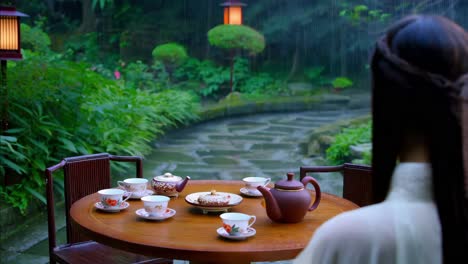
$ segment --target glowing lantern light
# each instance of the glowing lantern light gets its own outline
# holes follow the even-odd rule
[[[245,4],[235,0],[230,0],[230,1],[222,3],[221,6],[224,7],[224,24],[242,25],[243,21],[242,12],[242,7],[247,5]]]
[[[16,11],[16,8],[12,7],[4,7],[0,6],[0,60],[18,60],[22,59],[21,49],[20,44],[20,17],[26,17],[27,15],[23,13]]]

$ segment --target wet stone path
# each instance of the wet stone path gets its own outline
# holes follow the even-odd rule
[[[285,178],[286,172],[294,172],[299,178],[299,167],[305,165],[315,165],[318,158],[305,157],[305,150],[308,138],[316,128],[344,119],[348,119],[370,113],[368,109],[354,110],[344,109],[340,110],[310,111],[294,113],[274,113],[237,117],[206,122],[193,126],[168,133],[166,137],[155,143],[155,149],[151,155],[146,157],[144,161],[144,169],[145,179],[168,172],[184,177],[188,174],[193,179],[205,179],[238,180],[250,176],[257,176],[270,177],[274,181]],[[319,180],[323,191],[340,195],[341,183],[340,178],[326,176]]]

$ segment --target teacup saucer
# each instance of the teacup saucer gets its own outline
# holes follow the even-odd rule
[[[256,230],[253,228],[252,227],[248,228],[246,233],[241,233],[237,235],[231,235],[225,231],[226,230],[222,227],[221,227],[217,229],[218,236],[219,235],[228,239],[237,240],[242,240],[255,235],[256,234]]]
[[[139,209],[135,212],[139,217],[150,220],[163,220],[171,217],[175,215],[176,213],[175,209],[167,208],[165,213],[163,215],[159,216],[151,216],[146,212],[144,208],[140,208],[142,209]]]
[[[97,202],[95,203],[95,207],[100,210],[108,212],[118,212],[125,209],[129,207],[130,204],[129,203],[124,201],[125,202],[122,202],[118,208],[108,208],[104,206],[103,206],[101,202]]]
[[[263,196],[261,192],[257,190],[248,189],[244,187],[240,189],[240,192],[244,195],[254,197],[261,197]]]
[[[135,192],[131,193],[131,197],[128,199],[141,199],[142,197],[154,194],[154,191],[152,190],[147,189],[147,190],[140,192]],[[128,192],[123,196],[128,196],[129,193]]]

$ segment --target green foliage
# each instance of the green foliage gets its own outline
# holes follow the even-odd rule
[[[326,150],[326,159],[335,164],[341,164],[347,162],[351,162],[350,151],[350,146],[365,143],[369,143],[371,140],[371,131],[372,125],[370,121],[368,123],[360,126],[348,128],[343,129],[342,132],[336,135],[335,139],[331,146]],[[367,161],[370,161],[370,156],[367,156]]]
[[[319,67],[314,67],[305,69],[305,74],[309,80],[313,80],[318,79],[321,75],[324,69],[324,67],[322,66],[317,66]]]
[[[222,88],[227,86],[229,79],[229,70],[226,68],[217,66],[213,62],[208,60],[200,61],[194,58],[191,58],[186,61],[186,63],[177,68],[174,75],[179,81],[188,80],[193,81],[197,81],[200,83],[199,87],[195,92],[200,95],[204,97],[212,97],[217,98],[222,92]]]
[[[26,49],[30,49],[36,52],[42,53],[46,53],[50,51],[50,46],[51,42],[49,36],[44,32],[42,30],[38,25],[31,27],[29,25],[22,23],[20,29],[22,34],[21,39],[22,48]]]
[[[70,38],[65,45],[65,59],[76,61],[83,61],[91,63],[99,61],[101,65],[103,61],[99,59],[99,53],[98,36],[96,32],[91,32],[93,33],[81,34],[77,35]]]
[[[267,73],[261,73],[254,75],[252,75],[245,79],[240,86],[239,91],[246,94],[253,95],[274,95],[283,94],[287,93],[287,86],[279,81],[274,79]]]
[[[350,86],[353,85],[353,82],[349,79],[345,77],[336,77],[332,82],[332,86],[335,88],[345,88]]]
[[[370,9],[365,5],[354,5],[356,6],[344,9],[340,11],[339,16],[348,18],[354,25],[364,22],[378,21],[383,22],[387,21],[391,16],[389,13],[385,13],[380,9]]]
[[[154,48],[152,52],[152,57],[156,60],[162,61],[164,64],[173,66],[177,66],[184,62],[188,57],[187,53],[185,49],[182,45],[175,43],[169,43],[161,45],[160,45]]]
[[[94,11],[98,5],[99,3],[99,7],[102,11],[106,6],[112,5],[114,4],[114,0],[92,0],[92,7]]]
[[[190,58],[186,62],[176,69],[174,75],[178,81],[186,82],[190,83],[190,87],[195,88],[195,92],[202,97],[219,98],[223,97],[229,92],[228,87],[230,79],[230,73],[228,68],[218,66],[209,60],[201,61],[194,58]],[[248,60],[237,56],[234,60],[234,77],[233,82],[234,90],[249,94],[278,94],[286,92],[286,86],[274,79],[267,73],[252,73],[249,69]],[[198,82],[198,87],[194,87],[194,82]]]
[[[317,67],[307,68],[303,71],[305,75],[309,81],[313,84],[321,86],[330,83],[330,80],[322,75],[323,72],[325,68],[322,66],[315,66]]]
[[[163,91],[168,85],[168,76],[164,67],[160,62],[154,63],[156,64],[151,67],[140,61],[130,63],[122,68],[123,78],[125,82],[125,87],[130,87],[135,89],[148,90],[154,92]]]
[[[196,118],[197,107],[199,103],[191,93],[178,91],[166,91],[154,94],[151,90],[136,89],[132,86],[142,85],[135,78],[130,81],[133,85],[124,87],[125,82],[112,80],[100,74],[105,71],[105,67],[91,67],[87,64],[65,60],[61,55],[50,52],[46,55],[40,52],[24,51],[25,60],[17,63],[11,63],[8,69],[8,87],[15,87],[9,90],[9,101],[10,129],[0,137],[0,145],[1,161],[0,178],[5,176],[8,170],[9,177],[18,177],[20,184],[0,188],[0,197],[24,213],[29,201],[36,199],[44,201],[44,178],[43,173],[46,167],[54,164],[64,157],[101,152],[107,152],[122,155],[146,155],[151,149],[150,142],[158,135],[162,134],[169,127],[186,123]],[[145,69],[141,64],[135,63],[132,74],[141,69]],[[63,184],[59,181],[55,185],[60,189]],[[128,165],[122,164],[117,169],[121,170]],[[26,34],[37,34],[37,32],[25,31]]]
[[[249,51],[251,54],[255,54],[259,53],[263,51],[265,47],[265,40],[262,34],[251,28],[247,26],[241,25],[220,25],[215,27],[208,31],[208,39],[210,44],[217,47],[224,49],[241,49]]]

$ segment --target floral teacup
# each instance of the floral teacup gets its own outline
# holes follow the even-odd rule
[[[223,222],[223,227],[226,232],[230,235],[234,236],[237,235],[241,235],[247,233],[248,229],[249,228],[254,224],[256,220],[256,216],[252,215],[249,215],[241,213],[224,213],[220,215],[220,217]],[[249,221],[252,220],[251,222]]]
[[[166,196],[158,195],[152,195],[148,196],[145,196],[141,198],[144,204],[144,208],[146,212],[147,212],[149,216],[159,216],[163,215],[166,211],[170,198]]]
[[[101,205],[105,208],[111,209],[115,208],[119,208],[121,206],[122,202],[126,201],[129,197],[129,195],[127,198],[123,199],[123,194],[124,196],[125,191],[120,189],[104,189],[97,192],[99,193]]]

